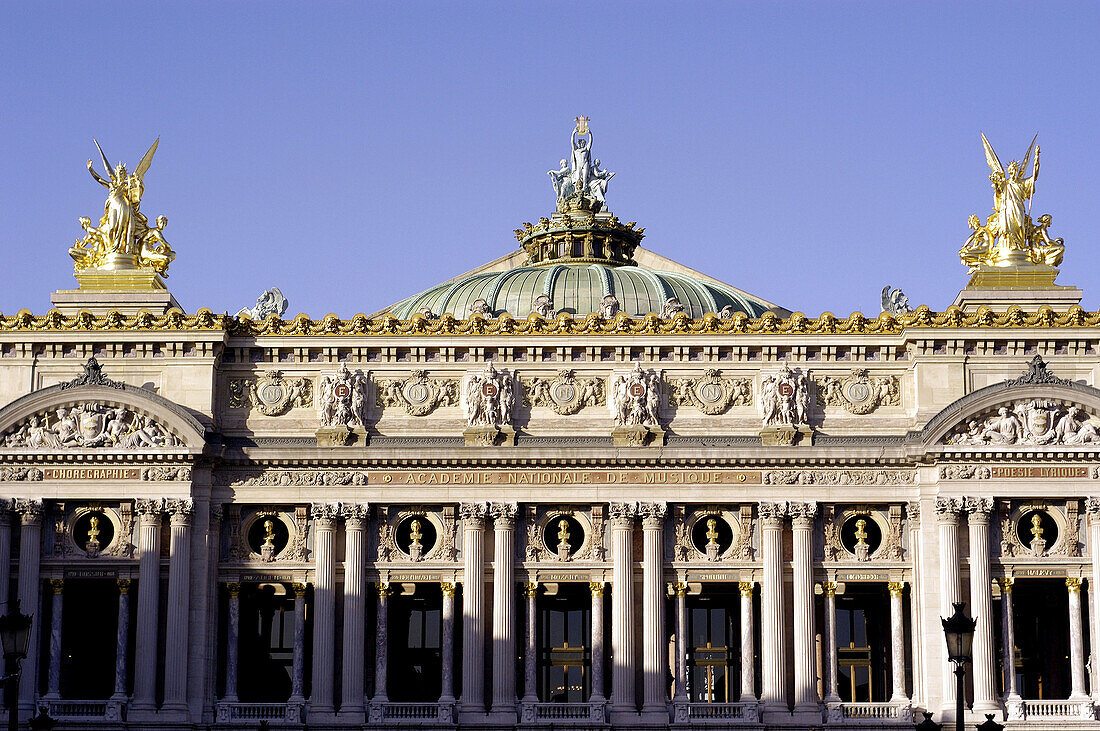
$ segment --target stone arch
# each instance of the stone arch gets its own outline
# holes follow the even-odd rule
[[[201,453],[206,446],[206,428],[189,412],[178,404],[145,389],[123,384],[121,388],[101,385],[83,385],[64,387],[62,383],[38,390],[19,398],[0,409],[0,439],[18,428],[32,416],[62,408],[68,408],[83,403],[94,402],[110,408],[127,408],[138,414],[147,416],[177,437],[182,446],[163,448],[172,451],[181,451],[193,454]],[[0,442],[0,449],[6,448]]]

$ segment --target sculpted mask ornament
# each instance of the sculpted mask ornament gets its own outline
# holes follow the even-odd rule
[[[175,253],[163,236],[163,230],[167,224],[167,218],[159,215],[153,227],[139,209],[144,190],[143,178],[149,167],[159,143],[158,137],[131,174],[122,162],[112,168],[98,143],[94,141],[104,166],[106,178],[95,172],[91,159],[86,165],[94,180],[108,189],[103,215],[96,227],[91,226],[91,220],[85,217],[79,219],[86,234],[69,249],[76,273],[87,270],[114,271],[148,268],[163,276],[167,276],[167,268],[175,257]]]
[[[170,431],[147,416],[123,407],[110,407],[93,401],[68,408],[59,408],[33,415],[16,430],[4,436],[4,446],[11,448],[50,449],[97,448],[141,449],[150,448],[168,448],[181,446],[182,442]]]
[[[524,405],[530,407],[547,407],[561,415],[570,415],[578,412],[585,406],[593,406],[602,405],[605,401],[603,381],[597,378],[576,378],[573,369],[563,369],[558,371],[556,379],[549,379],[534,377],[521,379],[524,397]]]
[[[851,374],[843,379],[824,376],[816,380],[818,400],[821,406],[841,406],[851,413],[859,415],[870,413],[880,406],[900,406],[899,378],[895,376],[870,377],[866,368],[852,369]]]
[[[778,373],[762,378],[760,397],[760,407],[764,426],[781,425],[798,426],[808,424],[809,402],[809,385],[807,375],[797,368],[793,370],[785,364]]]
[[[425,416],[439,407],[451,407],[458,406],[458,382],[454,380],[437,380],[429,379],[424,369],[414,369],[409,378],[402,380],[378,380],[377,385],[377,405],[384,407],[403,407],[410,416]]]
[[[466,417],[468,426],[487,426],[497,428],[511,425],[514,396],[514,379],[508,372],[496,370],[491,360],[483,372],[470,374],[466,378],[462,393],[461,404]]]
[[[610,390],[609,409],[614,420],[619,426],[636,426],[659,427],[660,394],[663,371],[659,370],[644,371],[639,363],[635,363],[633,370],[627,374],[612,376]]]
[[[750,405],[752,401],[752,393],[751,378],[722,378],[718,369],[707,369],[701,378],[679,378],[670,380],[672,399],[677,406],[692,405],[705,414],[712,415],[722,414],[735,405]]]
[[[231,379],[228,384],[229,408],[246,408],[253,407],[266,416],[276,416],[284,414],[294,408],[309,408],[313,406],[312,382],[306,378],[284,378],[279,370],[267,370],[255,379]]]
[[[322,375],[320,382],[318,408],[321,427],[335,427],[342,426],[350,428],[365,427],[367,422],[367,376],[361,371],[350,372],[345,361],[338,371]]]
[[[1037,224],[1030,216],[1031,201],[1039,171],[1039,149],[1033,140],[1021,163],[1011,161],[1006,170],[983,133],[982,140],[988,165],[991,171],[990,180],[994,189],[994,211],[983,226],[978,216],[970,215],[969,226],[973,232],[964,244],[959,253],[961,261],[972,273],[981,265],[996,267],[1032,264],[1040,264],[1055,267],[1061,264],[1065,247],[1062,239],[1050,239],[1047,230],[1052,220],[1048,213],[1040,216]],[[1034,152],[1034,165],[1029,175],[1028,168]]]
[[[236,317],[246,316],[255,321],[264,320],[272,313],[281,319],[286,312],[289,304],[287,299],[277,287],[266,290],[257,298],[256,305],[251,308],[243,308],[237,312]]]

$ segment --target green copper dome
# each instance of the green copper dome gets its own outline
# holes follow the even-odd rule
[[[517,318],[525,318],[535,310],[536,298],[546,295],[553,310],[582,316],[602,310],[601,306],[609,295],[617,300],[619,310],[631,316],[665,313],[667,305],[677,311],[676,301],[691,318],[701,318],[705,313],[742,312],[752,317],[759,316],[769,309],[770,305],[734,288],[717,282],[675,273],[647,269],[639,266],[609,266],[602,264],[570,263],[538,266],[523,266],[503,271],[471,274],[434,287],[404,300],[389,308],[389,312],[404,320],[426,310],[437,316],[448,313],[462,320],[479,308],[492,317],[507,312]]]

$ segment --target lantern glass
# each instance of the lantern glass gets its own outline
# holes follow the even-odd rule
[[[18,601],[13,601],[7,614],[0,616],[0,640],[5,658],[26,658],[27,648],[32,621],[32,617],[21,613],[19,609]]]
[[[955,612],[950,618],[941,620],[944,629],[949,658],[952,662],[959,663],[971,662],[972,657],[972,644],[976,621],[966,616],[964,612],[965,603],[954,603]]]

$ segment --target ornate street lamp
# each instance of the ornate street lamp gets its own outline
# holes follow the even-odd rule
[[[976,726],[977,731],[1003,731],[1005,726],[994,721],[994,714],[986,714],[986,722]]]
[[[5,662],[5,674],[2,679],[4,683],[5,703],[8,713],[8,731],[17,731],[19,723],[18,718],[18,684],[21,668],[21,662],[27,655],[27,647],[30,635],[33,616],[20,613],[18,598],[10,603],[8,613],[0,617],[0,642],[2,646]]]
[[[953,602],[954,613],[950,618],[941,620],[945,634],[949,660],[956,664],[955,673],[957,681],[956,731],[964,731],[964,694],[965,664],[972,660],[972,641],[977,621],[968,617],[964,614],[965,603]]]
[[[935,722],[932,718],[933,713],[925,711],[923,712],[924,720],[915,726],[915,731],[942,731],[942,725]]]

